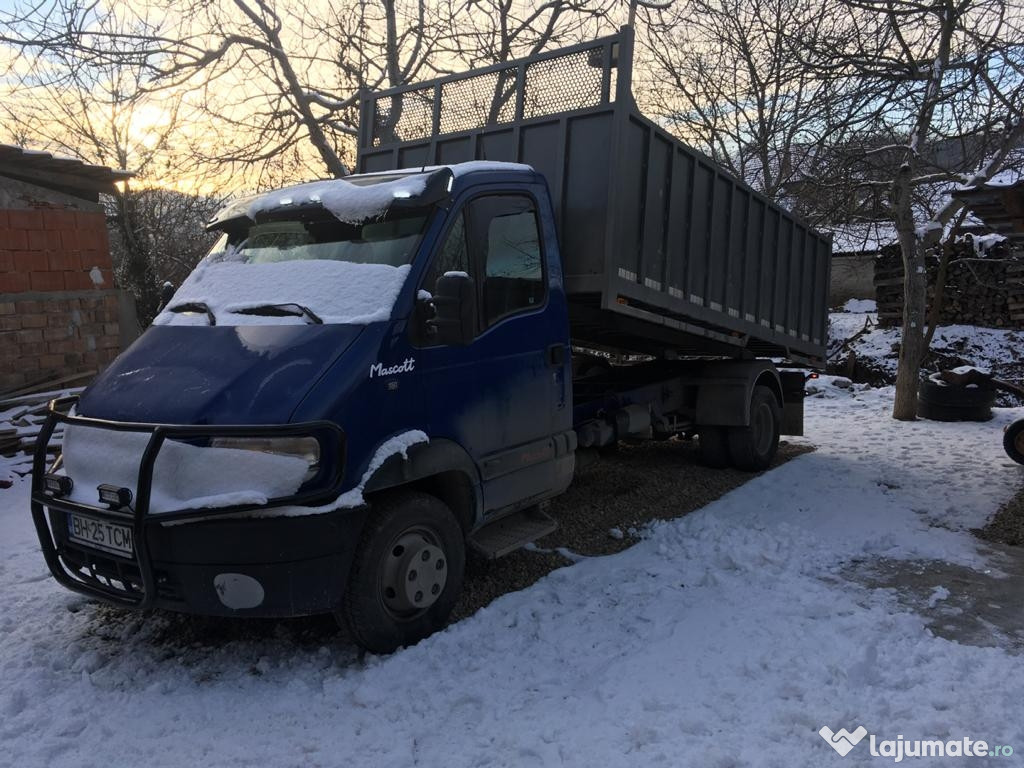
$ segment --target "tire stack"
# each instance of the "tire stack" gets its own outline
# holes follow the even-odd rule
[[[986,421],[992,418],[992,407],[995,401],[996,389],[990,384],[980,383],[960,386],[929,378],[922,382],[919,389],[918,414],[921,418],[937,421]]]

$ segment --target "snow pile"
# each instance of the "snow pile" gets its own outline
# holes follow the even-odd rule
[[[216,508],[242,504],[265,504],[269,499],[294,494],[300,486],[309,467],[302,458],[229,448],[199,447],[167,439],[160,450],[154,468],[150,511],[155,514],[191,508]],[[68,424],[63,439],[64,473],[71,477],[74,483],[71,499],[89,505],[97,505],[97,485],[110,484],[131,489],[136,496],[140,460],[150,438],[150,433],[134,432],[118,432]]]
[[[946,360],[953,359],[1008,378],[1020,378],[1016,370],[1024,361],[1024,333],[1019,331],[962,325],[947,325],[936,328],[930,352],[944,359],[940,367],[947,367]],[[866,308],[870,302],[864,302],[858,309],[829,313],[829,360],[841,360],[848,350],[854,352],[858,360],[887,377],[896,377],[901,328],[877,328],[877,314]]]
[[[213,311],[218,325],[241,325],[306,323],[305,317],[284,317],[238,314],[238,310],[265,305],[297,303],[306,306],[326,323],[363,325],[389,319],[396,300],[410,271],[410,265],[399,266],[326,260],[296,260],[253,264],[233,262],[202,262],[184,282],[169,303],[170,308],[187,303],[203,302]],[[183,313],[164,310],[154,319],[154,325],[185,325],[208,324],[204,313]]]
[[[887,557],[899,562],[949,560],[979,569],[994,568],[968,532],[1020,486],[1023,470],[1001,456],[1000,427],[1022,412],[1001,410],[989,424],[901,423],[889,419],[893,390],[840,389],[823,376],[820,393],[807,401],[807,432],[818,448],[752,480],[699,512],[654,526],[640,544],[616,556],[585,559],[495,603],[415,647],[387,657],[362,657],[351,647],[304,622],[257,623],[244,633],[226,619],[215,634],[196,634],[195,624],[169,615],[142,616],[101,608],[59,587],[47,575],[26,509],[27,485],[0,494],[0,537],[6,548],[0,564],[0,737],[11,765],[232,766],[259,762],[279,766],[331,766],[343,759],[377,768],[554,765],[618,768],[641,766],[865,766],[885,763],[869,756],[867,738],[843,759],[818,734],[820,728],[865,728],[879,739],[986,739],[991,744],[1024,745],[1019,698],[1024,672],[1015,651],[938,638],[924,616],[945,601],[951,583],[936,576],[917,605],[907,607],[892,588],[874,588],[846,577],[849,564]],[[943,762],[907,759],[903,764],[929,766]]]
[[[874,300],[860,299],[850,299],[843,306],[842,311],[848,313],[855,313],[860,314],[877,312],[877,304]]]

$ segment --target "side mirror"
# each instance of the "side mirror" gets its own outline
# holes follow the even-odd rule
[[[428,338],[433,342],[448,345],[468,345],[476,336],[476,293],[474,280],[463,272],[448,272],[437,279],[433,298],[434,316],[426,321]]]
[[[171,282],[167,281],[161,286],[160,295],[160,302],[157,312],[161,311],[169,304],[175,293],[175,287]]]

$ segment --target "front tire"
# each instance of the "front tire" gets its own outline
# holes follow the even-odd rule
[[[1020,464],[1024,464],[1024,419],[1020,419],[1011,423],[1004,432],[1003,443],[1004,450],[1011,459]]]
[[[354,560],[343,605],[338,614],[359,646],[374,653],[390,653],[402,647],[414,644],[445,626],[461,592],[465,561],[465,548],[463,532],[450,509],[436,497],[420,492],[401,492],[384,496],[373,504],[374,509],[364,529]]]
[[[782,410],[772,390],[766,386],[758,385],[754,389],[751,399],[750,412],[750,424],[746,427],[734,427],[729,430],[729,452],[735,467],[746,471],[762,471],[770,466],[776,454],[780,437]]]

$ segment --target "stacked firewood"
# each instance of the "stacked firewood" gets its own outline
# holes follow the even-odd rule
[[[984,249],[976,247],[972,238],[968,236],[952,245],[943,294],[941,322],[945,324],[960,324],[999,328],[1024,329],[1024,252],[1012,249],[1007,241],[996,242]],[[898,246],[888,246],[875,260],[874,280],[880,325],[893,326],[902,323],[904,269]],[[942,250],[938,248],[927,259],[928,281],[928,307],[932,306]]]
[[[79,389],[28,394],[0,399],[0,488],[9,487],[17,478],[26,476],[31,472],[33,451],[47,414],[48,402],[56,397],[78,393]],[[48,453],[52,459],[58,450],[61,428],[58,424],[48,447]]]

